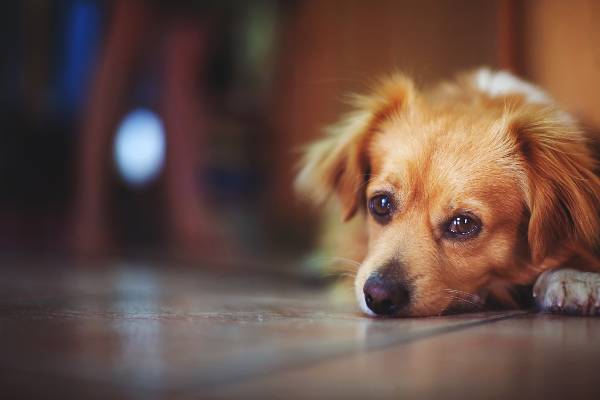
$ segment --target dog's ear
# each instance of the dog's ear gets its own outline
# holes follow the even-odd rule
[[[356,95],[351,98],[351,103],[355,110],[336,124],[327,129],[327,137],[312,144],[306,149],[295,184],[296,190],[317,204],[323,204],[331,195],[336,192],[341,203],[344,221],[351,219],[364,201],[364,191],[370,172],[369,160],[367,152],[370,139],[380,123],[384,120],[402,112],[415,96],[413,81],[399,74],[380,81],[368,95]]]
[[[541,263],[546,256],[553,256],[552,252],[570,247],[574,245],[592,248],[597,245],[600,233],[600,179],[596,174],[597,164],[584,133],[570,117],[552,106],[526,106],[510,121],[510,128],[515,136],[527,172],[528,186],[527,201],[530,213],[528,232],[528,239],[533,263]]]

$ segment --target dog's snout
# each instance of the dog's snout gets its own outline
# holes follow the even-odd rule
[[[366,304],[371,311],[377,315],[388,316],[395,315],[405,307],[410,302],[410,292],[408,287],[404,280],[397,277],[396,274],[381,273],[377,272],[370,276],[365,283],[363,290]]]

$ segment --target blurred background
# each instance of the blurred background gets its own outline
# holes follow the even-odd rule
[[[316,241],[317,213],[295,198],[291,185],[301,146],[320,135],[322,126],[332,122],[346,109],[342,101],[345,93],[364,90],[375,77],[400,68],[424,83],[452,77],[458,71],[483,65],[510,70],[547,88],[560,103],[591,127],[600,128],[600,2],[589,0],[556,1],[550,0],[418,0],[333,0],[163,1],[23,0],[4,3],[1,15],[0,104],[0,252],[5,255],[101,258],[153,257],[180,260],[193,264],[203,259],[235,256],[241,259],[301,258]]]

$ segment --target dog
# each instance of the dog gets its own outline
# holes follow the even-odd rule
[[[516,290],[525,286],[541,311],[582,315],[600,315],[600,181],[597,155],[593,150],[593,138],[543,90],[507,72],[480,68],[430,88],[420,89],[409,76],[397,73],[380,80],[365,94],[352,96],[350,102],[354,110],[329,129],[326,136],[306,148],[295,183],[296,189],[315,204],[324,206],[331,197],[337,198],[343,221],[359,218],[358,233],[336,228],[336,235],[348,235],[350,251],[364,250],[354,280],[354,290],[360,309],[370,316],[431,316],[494,304],[512,307],[520,305]]]

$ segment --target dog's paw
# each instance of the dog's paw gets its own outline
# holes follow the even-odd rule
[[[542,273],[538,278],[533,290],[533,295],[540,310],[544,312],[559,313],[574,315],[593,315],[600,316],[600,273],[583,272],[570,269],[560,269]]]

